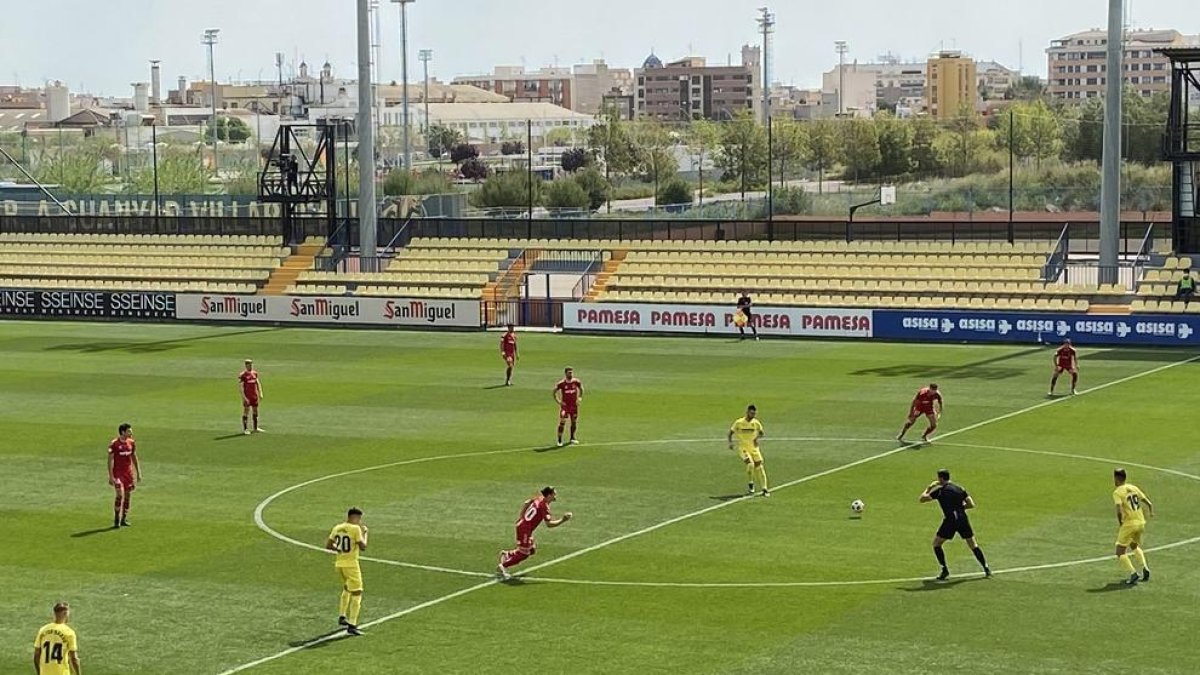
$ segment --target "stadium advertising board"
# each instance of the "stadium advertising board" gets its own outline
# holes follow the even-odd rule
[[[279,323],[303,323],[357,325],[392,325],[438,327],[461,327],[478,328],[481,322],[479,301],[470,300],[445,300],[398,298],[376,298],[345,296],[263,296],[200,294],[179,295],[178,317],[187,320],[235,321]]]
[[[1200,315],[1095,315],[1072,313],[1037,313],[876,310],[874,332],[876,338],[933,341],[1055,342],[1068,339],[1081,344],[1182,346],[1200,344]]]
[[[75,318],[133,319],[174,319],[176,315],[176,294],[167,292],[128,292],[65,290],[0,289],[0,316]]]
[[[731,306],[676,304],[625,303],[565,303],[563,314],[564,329],[573,330],[663,333],[736,334],[735,308]],[[873,334],[873,314],[871,310],[847,309],[810,309],[767,307],[754,307],[753,321],[760,334],[801,337],[870,338]]]

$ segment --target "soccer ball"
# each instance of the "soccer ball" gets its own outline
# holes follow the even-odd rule
[[[859,499],[855,499],[850,505],[852,512],[857,514],[862,513],[865,509],[865,503]]]

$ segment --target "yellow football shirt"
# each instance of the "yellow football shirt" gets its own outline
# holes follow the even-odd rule
[[[35,639],[34,647],[42,649],[39,661],[39,675],[71,675],[69,653],[77,650],[77,638],[75,632],[67,624],[53,623],[48,623],[39,630]]]
[[[336,554],[335,567],[354,567],[358,565],[359,557],[359,542],[363,539],[362,528],[358,525],[347,522],[335,526],[329,536],[333,543]]]
[[[1137,487],[1131,484],[1124,484],[1116,488],[1113,493],[1114,504],[1119,505],[1121,509],[1122,525],[1137,524],[1146,524],[1145,516],[1140,503],[1147,498],[1145,494]]]
[[[751,420],[741,417],[734,421],[730,429],[734,437],[737,442],[739,451],[746,452],[752,451],[756,448],[755,441],[764,434],[764,429],[761,421],[757,418]]]

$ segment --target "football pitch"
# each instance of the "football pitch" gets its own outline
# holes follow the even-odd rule
[[[1080,396],[1047,399],[1051,347],[608,337],[522,334],[514,387],[505,388],[497,334],[26,322],[0,322],[0,418],[4,544],[0,549],[0,673],[28,672],[32,638],[57,599],[69,599],[88,675],[382,673],[920,673],[947,667],[985,673],[1195,673],[1195,624],[1200,582],[1200,453],[1196,441],[1198,357],[1189,351],[1080,348]],[[330,557],[318,549],[350,505],[362,507],[369,527],[361,638],[335,634],[339,588]],[[996,576],[986,580],[962,542],[945,545],[953,578],[939,583],[930,543],[941,513],[916,499],[942,466],[976,499],[971,521]],[[1113,467],[1122,466],[1158,507],[1146,530],[1152,581],[1127,589],[1114,556]],[[513,522],[522,503],[545,484],[559,488],[554,514],[572,510],[576,518],[558,529],[537,531],[538,553],[519,569],[529,576],[505,585],[492,580],[498,550],[513,545]],[[121,421],[133,424],[145,481],[134,492],[129,529],[111,530],[112,489],[107,485],[105,449]],[[745,472],[723,437],[751,402],[767,428],[763,451],[773,490],[771,497],[744,498]],[[940,437],[933,445],[903,448],[893,440],[916,389],[937,381],[947,399]],[[578,446],[553,447],[557,410],[550,391],[568,364],[585,385]],[[241,436],[238,374],[244,357],[253,357],[264,388],[262,434]],[[861,518],[848,508],[854,498],[867,503]]]

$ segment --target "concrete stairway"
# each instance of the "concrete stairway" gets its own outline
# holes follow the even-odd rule
[[[619,269],[628,254],[628,250],[622,249],[612,251],[612,255],[610,259],[604,262],[601,272],[597,276],[594,282],[584,298],[584,302],[594,302],[606,289],[609,282]]]
[[[289,287],[295,284],[301,273],[313,269],[315,259],[325,248],[324,242],[310,240],[297,247],[296,251],[272,272],[261,292],[266,295],[283,295]]]

